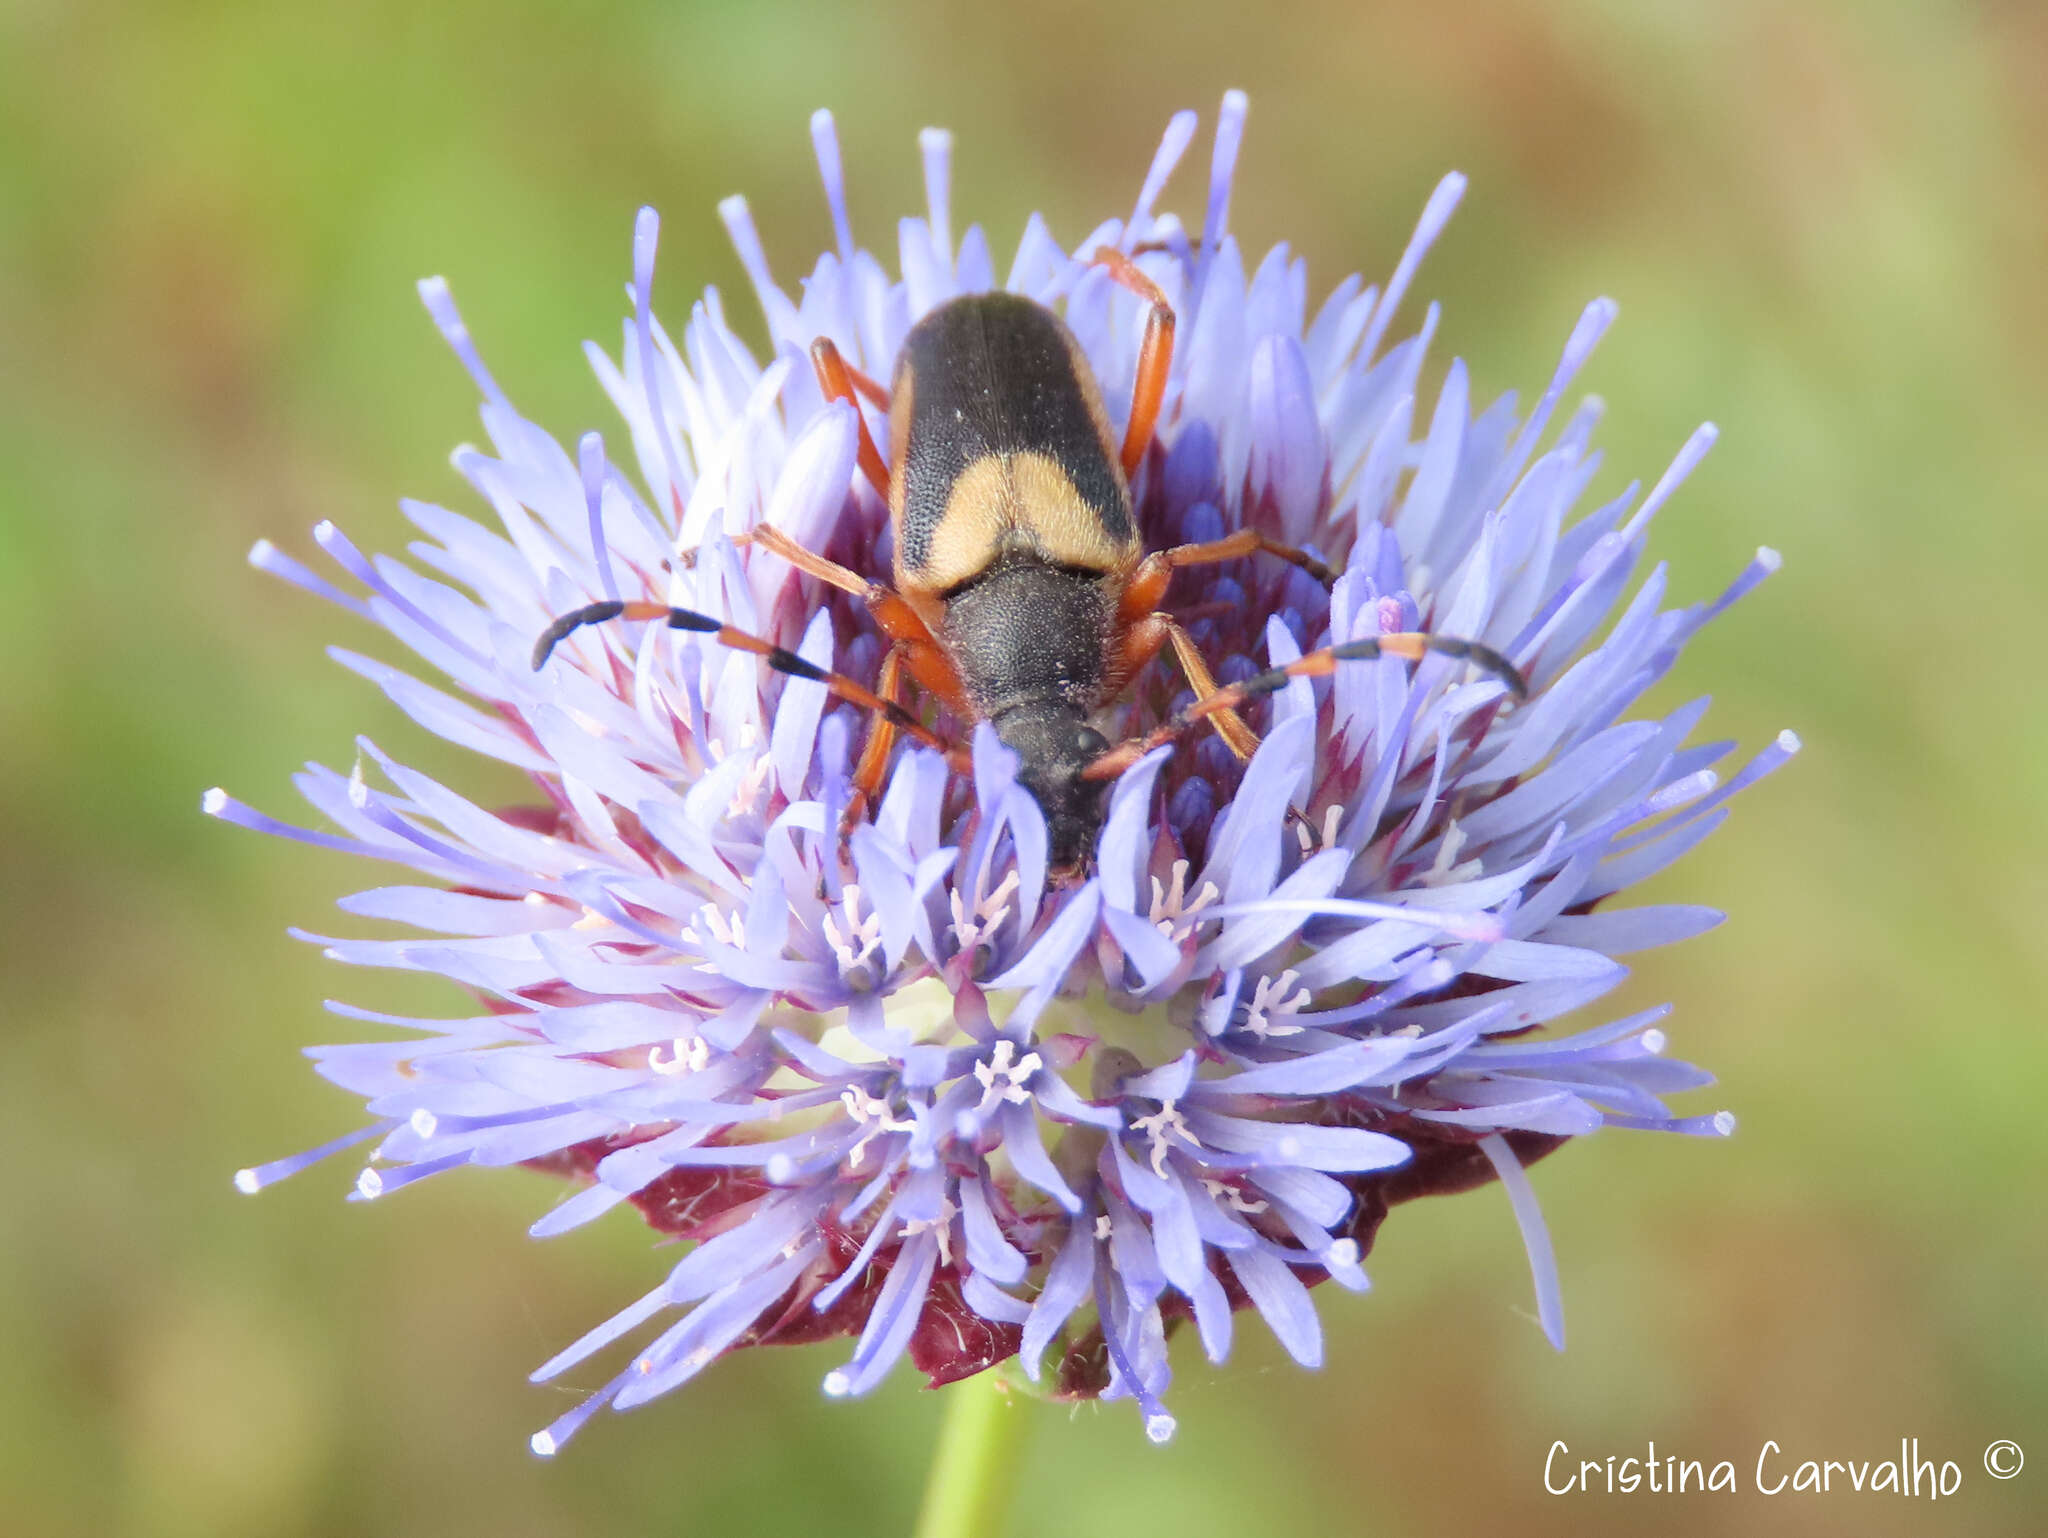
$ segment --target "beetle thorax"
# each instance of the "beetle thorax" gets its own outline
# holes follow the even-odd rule
[[[1079,713],[1093,711],[1100,699],[1113,613],[1102,575],[1058,567],[1035,557],[1021,554],[997,560],[979,577],[948,597],[943,623],[943,639],[978,714],[992,720],[1021,707],[1058,702]]]
[[[1102,576],[1063,568],[1026,556],[1000,561],[948,600],[944,624],[945,640],[973,705],[1020,758],[1019,778],[1045,811],[1055,866],[1072,866],[1082,859],[1100,822],[1101,785],[1081,779],[1081,771],[1107,748],[1107,741],[1088,723],[1103,691],[1105,654],[1114,615]]]

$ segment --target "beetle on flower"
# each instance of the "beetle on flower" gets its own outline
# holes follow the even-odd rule
[[[1556,1273],[1524,1165],[1602,1125],[1725,1135],[1730,1117],[1671,1113],[1663,1099],[1708,1077],[1666,1057],[1657,1011],[1585,1028],[1542,1029],[1605,996],[1627,971],[1615,956],[1689,937],[1719,920],[1701,907],[1611,904],[1713,832],[1731,797],[1797,751],[1788,733],[1722,781],[1727,743],[1690,744],[1704,699],[1652,720],[1626,716],[1696,632],[1776,567],[1764,550],[1715,602],[1666,609],[1662,566],[1637,579],[1649,524],[1712,442],[1703,428],[1650,490],[1579,510],[1596,468],[1593,403],[1552,424],[1614,306],[1589,305],[1528,415],[1509,396],[1476,413],[1455,361],[1418,431],[1419,380],[1438,317],[1389,345],[1391,322],[1464,186],[1447,177],[1383,290],[1348,278],[1309,316],[1306,268],[1279,246],[1248,275],[1227,216],[1246,103],[1226,95],[1198,231],[1156,207],[1196,125],[1176,115],[1130,210],[1064,250],[1035,216],[1003,274],[977,227],[953,239],[948,136],[923,136],[928,212],[900,225],[900,279],[854,242],[830,115],[812,120],[836,240],[794,300],[776,283],[742,200],[721,208],[765,316],[773,356],[758,361],[707,290],[678,341],[651,314],[656,216],[641,213],[621,356],[589,354],[632,439],[631,474],[589,433],[573,457],[512,407],[437,279],[421,294],[479,389],[491,447],[454,456],[500,526],[409,501],[418,566],[364,555],[329,523],[314,539],[356,586],[345,590],[263,542],[251,559],[393,634],[468,698],[353,652],[334,653],[433,733],[528,772],[540,801],[491,812],[362,741],[354,773],[309,767],[298,787],[336,833],[287,826],[213,790],[204,808],[230,822],[410,867],[430,884],[374,888],[341,905],[425,938],[320,940],[337,960],[446,976],[482,1002],[465,1018],[416,1020],[333,1006],[407,1037],[313,1049],[321,1073],[367,1101],[368,1124],[328,1145],[236,1175],[249,1192],[347,1147],[372,1144],[360,1199],[463,1165],[537,1165],[580,1185],[533,1228],[554,1235],[628,1203],[657,1231],[697,1242],[654,1289],[536,1371],[547,1379],[657,1322],[614,1377],[533,1440],[552,1453],[597,1409],[646,1403],[740,1345],[854,1337],[826,1391],[864,1394],[906,1355],[938,1385],[1010,1360],[1061,1396],[1134,1400],[1153,1439],[1170,1437],[1168,1338],[1186,1324],[1219,1362],[1246,1307],[1306,1366],[1323,1356],[1313,1286],[1365,1287],[1361,1264],[1391,1203],[1499,1179],[1524,1232],[1545,1332],[1563,1344]],[[1056,849],[1037,788],[994,727],[901,710],[916,739],[866,753],[890,718],[866,711],[893,652],[860,598],[818,570],[886,571],[890,511],[873,468],[889,419],[809,366],[820,339],[854,371],[886,379],[915,324],[954,297],[1002,288],[1057,311],[1112,412],[1145,372],[1150,285],[1178,316],[1178,339],[1128,476],[1129,513],[1147,551],[1240,542],[1310,553],[1307,564],[1233,558],[1177,571],[1168,608],[1257,734],[1177,737],[1195,697],[1149,661],[1089,728],[1099,742],[1135,741],[1087,824],[1092,850]],[[702,617],[702,626],[549,625],[612,608]],[[1492,671],[1402,642],[1422,632],[1466,639]],[[1325,647],[1354,660],[1295,667]]]

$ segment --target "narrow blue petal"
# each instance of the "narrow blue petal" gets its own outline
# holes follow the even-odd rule
[[[792,800],[801,797],[808,782],[817,730],[828,696],[825,684],[792,677],[786,681],[771,730],[770,754],[779,787]],[[830,612],[822,609],[813,615],[797,648],[798,655],[815,666],[828,669],[832,664],[833,630]]]
[[[1614,954],[1623,954],[1685,940],[1718,926],[1725,916],[1717,910],[1696,905],[1668,904],[1582,915],[1562,915],[1545,926],[1541,937],[1547,941]]]
[[[701,1304],[635,1362],[636,1373],[612,1400],[615,1408],[623,1410],[651,1401],[691,1379],[756,1323],[763,1312],[786,1292],[813,1260],[817,1246],[810,1245],[751,1279],[734,1284]]]
[[[1271,894],[1280,859],[1282,829],[1289,804],[1288,795],[1303,759],[1312,747],[1313,723],[1299,717],[1282,724],[1265,738],[1251,760],[1239,789],[1214,836],[1203,878],[1215,882],[1231,904],[1268,898]]]
[[[390,1131],[396,1122],[380,1120],[299,1154],[238,1170],[233,1178],[236,1189],[246,1195],[252,1195],[268,1186],[297,1173],[333,1155]]]
[[[529,1374],[529,1381],[537,1384],[546,1382],[628,1333],[674,1303],[665,1284],[646,1294],[636,1302],[593,1329]]]
[[[1504,1137],[1495,1134],[1480,1138],[1479,1146],[1492,1164],[1510,1200],[1529,1257],[1535,1287],[1539,1320],[1549,1342],[1558,1350],[1564,1350],[1565,1338],[1561,1291],[1551,1241],[1536,1198],[1523,1167]]]
[[[1032,1306],[1003,1291],[979,1272],[968,1274],[962,1285],[962,1295],[968,1306],[984,1318],[1000,1323],[1023,1324],[1031,1317]]]
[[[1328,1171],[1351,1172],[1391,1168],[1407,1162],[1412,1155],[1408,1145],[1393,1137],[1363,1129],[1309,1124],[1264,1122],[1194,1110],[1187,1118],[1202,1142],[1227,1152],[1255,1154],[1266,1163],[1296,1165]]]
[[[848,1369],[829,1374],[825,1390],[836,1398],[863,1395],[878,1384],[906,1348],[922,1310],[937,1261],[937,1243],[926,1234],[903,1246],[876,1300]]]
[[[1105,904],[1100,917],[1139,976],[1140,991],[1148,991],[1159,986],[1181,965],[1182,950],[1147,918],[1126,908]]]
[[[570,1197],[545,1216],[528,1227],[529,1237],[547,1238],[556,1236],[597,1218],[627,1199],[627,1194],[602,1185],[585,1188]]]
[[[1290,1095],[1311,1096],[1335,1093],[1379,1078],[1411,1057],[1420,1043],[1415,1037],[1383,1037],[1356,1042],[1345,1046],[1260,1066],[1223,1078],[1205,1080],[1200,1087],[1202,1095]]]
[[[1307,1288],[1294,1275],[1291,1267],[1259,1249],[1230,1252],[1228,1263],[1254,1305],[1288,1353],[1304,1367],[1315,1368],[1322,1364],[1322,1336],[1318,1316]]]
[[[1001,1118],[1004,1135],[1003,1148],[1020,1177],[1053,1198],[1070,1214],[1081,1212],[1081,1199],[1068,1184],[1048,1155],[1039,1134],[1035,1115],[1028,1106],[1009,1104],[1002,1107]]]
[[[1529,1098],[1486,1103],[1470,1108],[1414,1111],[1417,1119],[1464,1127],[1497,1129],[1512,1128],[1575,1137],[1597,1130],[1603,1118],[1573,1094],[1557,1093]]]
[[[1021,960],[983,986],[993,989],[1031,988],[1035,994],[1047,997],[1065,979],[1069,967],[1091,935],[1100,906],[1100,884],[1093,879],[1069,896],[1055,919]]]
[[[985,1274],[992,1282],[1014,1286],[1023,1281],[1030,1267],[1026,1256],[1008,1240],[991,1209],[981,1178],[961,1179],[958,1192],[968,1259],[975,1272]]]
[[[1251,1182],[1274,1198],[1296,1209],[1311,1222],[1322,1228],[1333,1228],[1350,1213],[1354,1200],[1349,1190],[1333,1178],[1311,1169],[1269,1165],[1254,1169],[1250,1175]]]
[[[1171,747],[1162,747],[1146,755],[1120,776],[1111,790],[1103,831],[1098,843],[1098,864],[1105,900],[1110,908],[1134,911],[1139,907],[1144,861],[1148,851],[1149,811],[1153,787],[1159,773],[1172,754]]]
[[[1019,1355],[1028,1375],[1037,1382],[1044,1350],[1090,1291],[1094,1280],[1096,1245],[1092,1231],[1092,1220],[1077,1216],[1051,1265],[1039,1295],[1033,1303],[1023,1329]]]

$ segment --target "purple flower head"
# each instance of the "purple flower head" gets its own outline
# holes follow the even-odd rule
[[[865,1394],[906,1355],[938,1385],[1011,1359],[1057,1395],[1133,1399],[1153,1440],[1170,1437],[1168,1338],[1187,1329],[1220,1362],[1247,1307],[1307,1366],[1323,1358],[1314,1286],[1366,1287],[1361,1264],[1391,1203],[1499,1179],[1525,1236],[1544,1330],[1563,1343],[1558,1284],[1524,1165],[1602,1125],[1722,1136],[1728,1115],[1674,1115],[1663,1098],[1709,1079],[1665,1055],[1660,1013],[1558,1028],[1626,975],[1618,956],[1696,935],[1720,918],[1704,908],[1614,903],[1719,826],[1729,798],[1797,751],[1790,733],[1722,780],[1726,742],[1692,743],[1706,700],[1645,720],[1628,713],[1697,631],[1777,566],[1767,549],[1713,603],[1666,607],[1664,567],[1641,570],[1648,526],[1713,440],[1703,427],[1651,488],[1585,511],[1597,403],[1557,417],[1615,306],[1590,304],[1535,405],[1472,406],[1461,361],[1429,402],[1418,384],[1439,315],[1389,341],[1408,286],[1464,188],[1446,177],[1384,288],[1347,278],[1311,312],[1305,264],[1278,246],[1249,269],[1226,221],[1246,102],[1224,98],[1199,234],[1155,207],[1196,123],[1176,115],[1131,210],[1063,248],[1035,215],[1004,270],[978,227],[952,230],[947,135],[922,136],[929,209],[900,223],[893,266],[854,243],[830,115],[811,124],[837,241],[792,295],[775,281],[743,200],[720,209],[768,322],[769,357],[742,344],[710,289],[672,335],[650,313],[657,216],[642,211],[619,356],[587,349],[627,433],[566,448],[520,413],[483,363],[441,280],[420,285],[429,312],[480,389],[488,446],[454,454],[492,521],[408,501],[412,560],[366,556],[330,523],[313,530],[340,584],[263,542],[251,560],[392,634],[453,690],[354,651],[333,652],[429,731],[528,773],[534,804],[491,811],[362,741],[352,772],[310,766],[296,784],[333,832],[285,825],[212,790],[212,816],[415,872],[342,901],[345,912],[417,931],[406,939],[317,938],[335,960],[445,976],[480,1003],[458,1019],[409,1019],[332,1006],[400,1037],[313,1048],[318,1072],[366,1101],[368,1124],[322,1147],[235,1176],[248,1193],[344,1148],[369,1145],[359,1200],[462,1166],[529,1164],[578,1185],[532,1232],[553,1236],[623,1204],[692,1247],[647,1294],[536,1370],[545,1380],[633,1337],[618,1374],[533,1440],[552,1453],[598,1408],[644,1404],[740,1345],[852,1338],[825,1391]],[[1050,878],[1046,819],[993,730],[925,714],[966,756],[903,743],[871,805],[853,798],[867,714],[712,637],[624,621],[575,630],[539,672],[529,654],[555,617],[607,599],[687,606],[872,686],[885,648],[861,603],[737,537],[763,524],[857,571],[887,578],[888,511],[858,468],[861,422],[886,451],[887,414],[826,399],[807,360],[818,337],[882,380],[912,323],[952,295],[1004,286],[1062,312],[1119,419],[1130,401],[1145,308],[1089,258],[1128,252],[1176,307],[1179,339],[1156,438],[1131,487],[1148,550],[1253,528],[1323,556],[1336,583],[1257,557],[1180,572],[1168,604],[1225,685],[1327,646],[1422,629],[1485,643],[1528,675],[1529,699],[1451,656],[1347,662],[1248,708],[1261,742],[1246,762],[1206,731],[1145,754],[1111,785],[1090,866]],[[1097,723],[1112,742],[1143,733],[1191,701],[1170,661],[1147,668]]]

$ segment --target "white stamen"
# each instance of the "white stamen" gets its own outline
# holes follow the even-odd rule
[[[701,1037],[678,1037],[670,1044],[669,1055],[664,1059],[662,1045],[657,1044],[648,1050],[647,1067],[657,1074],[665,1076],[701,1072],[708,1065],[710,1050],[708,1042]]]
[[[952,1260],[951,1245],[951,1221],[959,1209],[949,1200],[941,1200],[939,1216],[929,1219],[908,1219],[899,1233],[899,1238],[910,1239],[926,1232],[933,1232],[936,1236],[941,1265],[950,1265]]]
[[[1131,1130],[1148,1138],[1151,1144],[1150,1160],[1154,1176],[1165,1179],[1165,1163],[1172,1150],[1167,1134],[1176,1133],[1190,1145],[1200,1146],[1178,1109],[1174,1097],[1162,1100],[1160,1110],[1152,1115],[1135,1119],[1130,1124]]]
[[[822,924],[824,935],[832,947],[843,975],[861,967],[881,946],[881,923],[879,913],[871,913],[863,918],[860,912],[861,891],[856,883],[848,883],[844,889],[843,915],[848,927],[843,932],[829,910],[824,914]]]
[[[1296,1015],[1312,1001],[1311,990],[1304,986],[1289,994],[1299,980],[1297,971],[1288,969],[1279,974],[1258,979],[1243,1027],[1261,1039],[1299,1034],[1304,1028],[1297,1024],[1276,1024],[1271,1017]]]
[[[414,1110],[409,1117],[409,1126],[416,1136],[424,1140],[434,1138],[438,1128],[438,1119],[432,1111],[422,1107]]]
[[[1182,858],[1173,863],[1170,887],[1162,884],[1158,877],[1151,877],[1152,899],[1148,921],[1170,940],[1178,941],[1193,929],[1200,911],[1221,899],[1221,893],[1214,883],[1205,881],[1200,890],[1190,902],[1185,891],[1190,862]]]
[[[976,896],[971,916],[958,888],[950,893],[950,903],[953,916],[951,931],[957,938],[961,952],[969,952],[998,929],[1010,913],[1009,901],[1019,888],[1019,874],[1012,868],[993,892]]]
[[[1298,843],[1305,858],[1336,846],[1337,834],[1343,813],[1342,805],[1333,805],[1326,809],[1320,829],[1313,831],[1305,820],[1295,821],[1294,828]]]
[[[236,1190],[245,1195],[255,1195],[261,1188],[261,1180],[254,1168],[244,1168],[237,1171],[233,1177]]]
[[[384,1184],[381,1174],[374,1169],[366,1168],[360,1174],[356,1183],[356,1190],[363,1200],[375,1200],[383,1194]]]
[[[537,1457],[552,1458],[558,1450],[556,1442],[550,1433],[544,1430],[533,1434],[529,1441],[531,1450]]]
[[[976,1063],[972,1071],[985,1091],[976,1112],[984,1114],[1001,1103],[1029,1104],[1033,1097],[1027,1086],[1029,1079],[1043,1068],[1043,1060],[1035,1051],[1013,1062],[1016,1047],[1008,1038],[997,1041],[990,1058]]]
[[[1206,1178],[1202,1182],[1205,1189],[1212,1195],[1225,1201],[1233,1211],[1248,1214],[1256,1214],[1269,1210],[1269,1203],[1263,1200],[1248,1200],[1240,1189],[1221,1180]]]
[[[851,1392],[852,1381],[849,1375],[842,1370],[836,1369],[826,1375],[823,1381],[823,1391],[830,1397],[845,1397]]]
[[[736,909],[729,919],[714,905],[707,904],[698,912],[717,943],[737,949],[745,949],[746,941],[742,915]],[[694,942],[697,936],[685,929],[684,934]]]
[[[1156,1445],[1162,1445],[1171,1440],[1177,1429],[1177,1422],[1173,1416],[1162,1412],[1147,1417],[1145,1424],[1145,1432],[1149,1440]]]
[[[915,1131],[915,1118],[895,1118],[889,1101],[869,1095],[857,1085],[850,1085],[841,1092],[840,1099],[848,1114],[858,1123],[864,1124],[864,1131],[847,1156],[847,1168],[856,1170],[864,1163],[867,1146],[874,1139],[888,1133]]]
[[[773,761],[766,753],[757,756],[743,776],[728,805],[728,817],[743,817],[752,811],[766,786],[773,768]],[[742,750],[752,746],[752,740],[759,735],[750,721],[742,727],[740,734]]]
[[[1458,864],[1457,857],[1467,841],[1467,835],[1455,821],[1449,824],[1442,836],[1435,860],[1430,870],[1419,877],[1423,886],[1435,887],[1461,883],[1478,878],[1484,871],[1483,861],[1477,858]]]
[[[1098,1216],[1094,1229],[1094,1238],[1099,1241],[1106,1241],[1110,1238],[1113,1231],[1113,1224],[1111,1219],[1106,1213]]]

